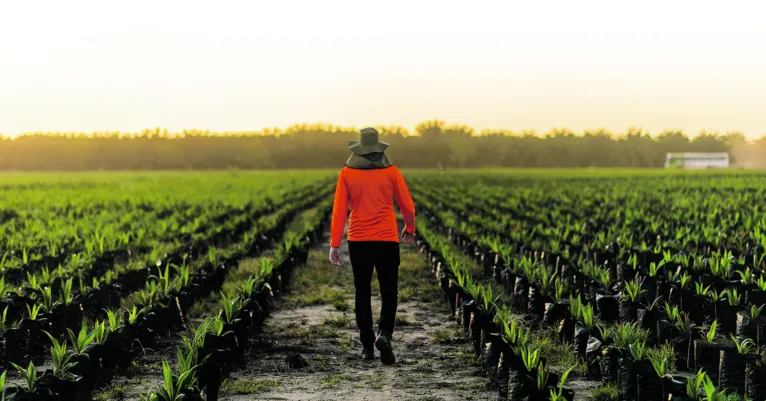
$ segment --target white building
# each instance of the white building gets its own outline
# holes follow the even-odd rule
[[[666,156],[665,168],[703,169],[710,168],[727,168],[730,166],[729,153],[667,153]]]

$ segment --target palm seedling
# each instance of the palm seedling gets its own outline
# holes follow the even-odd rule
[[[171,264],[179,278],[180,287],[184,288],[188,286],[190,282],[191,272],[190,266],[185,262],[186,254],[184,257],[184,262],[180,266],[173,264]]]
[[[618,325],[615,329],[614,336],[615,346],[625,350],[629,349],[630,345],[639,342],[645,342],[648,337],[648,331],[640,328],[640,322],[634,322],[632,323],[626,323]]]
[[[196,380],[192,371],[188,371],[181,374],[177,377],[174,376],[169,364],[167,360],[163,360],[163,382],[158,391],[158,398],[164,401],[180,401],[183,397],[183,390],[191,386]]]
[[[143,314],[146,309],[145,308],[138,310],[135,304],[130,310],[127,310],[128,314],[128,324],[131,325],[135,324],[140,316],[141,315]]]
[[[759,306],[751,305],[750,310],[750,317],[753,319],[758,319],[763,309],[766,304]]]
[[[54,376],[63,380],[68,380],[73,378],[74,376],[70,371],[78,363],[72,361],[74,354],[67,350],[67,345],[66,341],[60,342],[49,333],[44,331],[51,341],[51,354],[54,367],[53,372]]]
[[[707,401],[723,401],[728,399],[727,395],[725,391],[717,391],[714,384],[711,379],[706,375],[704,381],[704,386],[703,386],[706,398],[704,399]]]
[[[714,320],[710,327],[710,328],[705,335],[705,339],[707,344],[713,344],[715,340],[716,333],[717,327],[717,320]]]
[[[244,305],[242,299],[237,296],[228,296],[222,292],[221,294],[223,307],[222,309],[223,315],[227,324],[232,324],[239,314]]]
[[[677,306],[671,306],[669,303],[665,302],[664,309],[667,316],[669,322],[675,322],[680,313],[679,310]]]
[[[275,264],[273,259],[265,257],[260,258],[259,269],[256,276],[256,288],[258,288],[264,283],[269,280],[275,267]]]
[[[755,277],[751,269],[749,268],[748,268],[743,271],[741,271],[737,270],[736,272],[740,277],[742,284],[749,285],[755,282]]]
[[[540,290],[541,295],[546,296],[551,296],[554,288],[555,281],[557,274],[553,272],[553,269],[548,267],[542,267],[537,270],[536,275],[539,282]]]
[[[52,278],[52,276],[48,267],[44,266],[41,270],[40,275],[40,280],[39,280],[41,285],[50,285]]]
[[[30,320],[37,320],[38,314],[42,311],[43,307],[38,304],[35,304],[30,307],[29,305],[26,305],[27,313],[28,311],[27,318]]]
[[[698,282],[696,283],[695,284],[695,289],[696,295],[701,296],[707,296],[710,292],[710,286],[705,286]]]
[[[94,324],[93,334],[95,333],[93,340],[97,345],[103,345],[106,341],[108,337],[111,332],[111,330],[107,327],[105,322],[97,321]]]
[[[74,298],[72,293],[73,279],[74,278],[70,278],[62,282],[60,293],[60,302],[68,307],[72,303]],[[81,294],[85,294],[84,293],[81,288]]]
[[[157,401],[158,399],[158,397],[156,393],[149,393],[147,394],[140,394],[139,396],[139,400],[142,401]]]
[[[571,372],[575,367],[572,367],[565,372],[561,376],[558,388],[550,390],[550,401],[564,401],[565,399],[563,393],[564,386]]]
[[[32,361],[29,363],[28,368],[24,369],[24,368],[12,362],[9,362],[21,375],[27,387],[27,391],[30,393],[34,393],[36,390],[37,375],[37,371]]]
[[[665,264],[666,263],[664,260],[658,263],[654,262],[650,262],[649,272],[649,276],[653,277],[657,277],[660,271]]]
[[[158,266],[159,288],[162,294],[169,294],[174,288],[174,284],[171,280],[170,275],[170,264],[166,264],[164,270]],[[154,281],[151,282],[154,283]]]
[[[489,312],[493,310],[497,309],[497,301],[501,298],[501,294],[496,296],[495,297],[493,289],[491,285],[489,285],[480,287],[480,297],[484,311]]]
[[[586,328],[591,329],[593,328],[596,322],[594,309],[592,304],[589,304],[582,307],[581,314],[582,322]]]
[[[706,373],[701,369],[694,375],[696,376],[686,378],[686,395],[695,401],[701,401],[700,395],[700,391],[703,387],[707,378],[709,380]]]
[[[668,373],[668,368],[669,362],[667,357],[661,357],[658,355],[649,355],[649,359],[655,371],[660,378],[665,377]]]
[[[714,289],[710,290],[708,294],[712,302],[715,303],[726,301],[728,292],[728,288],[720,292]]]
[[[35,290],[39,290],[40,288],[40,282],[35,275],[29,272],[27,272],[27,284],[31,289]]]
[[[596,329],[597,328],[602,342],[605,342],[612,337],[614,330],[615,329],[611,326],[606,325],[599,323],[597,324],[596,325]]]
[[[733,335],[730,336],[739,354],[745,355],[753,353],[756,349],[756,346],[753,340],[748,338],[740,341]]]
[[[557,303],[561,301],[564,297],[565,292],[566,294],[567,288],[567,283],[559,277],[558,276],[555,280],[554,287],[554,299]]]
[[[629,345],[629,349],[632,356],[635,361],[638,361],[646,359],[647,355],[646,345],[645,341],[637,341],[634,343]]]
[[[255,289],[256,280],[252,275],[245,280],[241,286],[237,287],[237,291],[240,297],[244,299],[249,299],[252,295]]]
[[[736,288],[730,288],[732,289],[727,289],[728,293],[727,297],[726,298],[731,306],[738,306],[741,304],[742,300],[742,295],[738,293]]]
[[[637,302],[640,296],[644,294],[647,291],[641,288],[641,284],[637,278],[635,278],[632,280],[624,282],[624,297],[623,302],[629,303],[633,303]]]
[[[116,313],[111,310],[106,310],[107,317],[106,321],[108,322],[108,332],[114,332],[118,330],[123,327],[122,320],[123,318],[121,313]]]
[[[8,329],[7,324],[7,318],[8,306],[6,306],[3,310],[2,314],[0,314],[0,335],[5,333]]]
[[[211,334],[218,336],[222,336],[225,325],[225,322],[219,317],[217,316],[212,319],[207,327],[207,328]]]
[[[540,349],[531,350],[530,347],[525,344],[523,345],[519,345],[514,348],[515,352],[520,356],[528,372],[533,372],[535,368],[537,368],[540,363]]]
[[[67,331],[72,349],[76,355],[80,355],[84,354],[87,347],[94,342],[96,334],[97,334],[95,329],[88,334],[87,327],[84,321],[80,330],[76,336],[71,329],[67,328]]]
[[[542,393],[544,390],[549,378],[549,373],[542,362],[541,360],[538,364],[536,372],[536,385],[538,393]]]
[[[570,313],[573,319],[579,320],[582,315],[582,310],[583,306],[579,293],[576,298],[570,294]]]
[[[42,301],[41,305],[44,311],[48,311],[50,312],[53,308],[54,304],[51,287],[41,287],[41,301]]]

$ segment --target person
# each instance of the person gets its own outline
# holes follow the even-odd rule
[[[398,273],[400,261],[398,227],[393,205],[395,199],[403,216],[404,227],[401,233],[401,242],[412,243],[416,229],[414,204],[405,181],[397,167],[393,165],[385,153],[389,145],[379,140],[379,132],[372,127],[360,130],[359,141],[349,141],[349,149],[352,153],[339,173],[335,192],[331,227],[329,261],[337,266],[343,265],[340,247],[349,209],[350,213],[347,238],[349,257],[354,275],[356,320],[362,345],[362,359],[367,360],[375,359],[373,346],[379,350],[381,362],[388,365],[396,362],[392,347],[392,336],[398,301]],[[371,305],[371,281],[374,269],[377,273],[382,301],[377,339],[374,333]]]

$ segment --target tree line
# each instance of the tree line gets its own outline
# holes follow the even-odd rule
[[[158,129],[129,134],[115,133],[32,133],[13,138],[0,138],[0,170],[101,170],[235,169],[340,168],[349,155],[347,141],[358,138],[358,129],[316,124],[302,124],[283,129],[236,133],[214,133],[196,130],[173,133]],[[533,132],[484,131],[478,133],[465,125],[448,125],[442,121],[428,121],[418,125],[412,133],[401,127],[378,127],[382,140],[392,144],[387,153],[394,163],[403,168],[556,167],[560,168],[595,167],[662,167],[667,152],[728,152],[745,146],[751,154],[754,148],[765,149],[766,140],[762,139],[750,145],[740,132],[720,134],[704,132],[692,137],[681,131],[667,131],[654,136],[634,127],[618,135],[601,130],[577,134],[568,130],[556,130],[540,135]]]

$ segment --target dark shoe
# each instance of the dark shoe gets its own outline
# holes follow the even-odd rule
[[[381,362],[386,365],[394,364],[396,360],[392,348],[390,336],[387,332],[381,332],[378,337],[375,343],[376,348],[380,351]]]
[[[374,355],[374,351],[371,347],[369,348],[364,348],[362,351],[362,359],[366,361],[372,360],[375,358]]]

